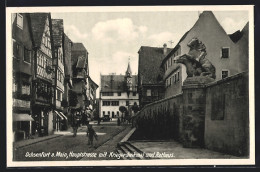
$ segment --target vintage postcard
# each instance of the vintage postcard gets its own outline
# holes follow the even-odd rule
[[[64,166],[117,166],[212,165],[255,165],[254,58],[254,5],[234,6],[168,6],[62,7],[6,7],[7,87],[7,126],[7,167]]]

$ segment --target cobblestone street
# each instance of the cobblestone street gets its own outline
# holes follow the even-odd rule
[[[63,135],[61,136],[46,140],[33,144],[19,148],[14,151],[14,160],[17,161],[54,161],[75,160],[79,160],[83,157],[76,157],[80,154],[77,153],[90,153],[103,144],[109,140],[111,140],[114,136],[118,135],[127,128],[131,128],[129,125],[117,126],[115,122],[106,122],[99,125],[93,124],[93,127],[96,132],[98,136],[98,141],[94,140],[94,146],[90,148],[88,144],[88,139],[86,135],[87,126],[83,126],[79,127],[78,132],[76,137],[72,137],[72,128],[69,131],[63,132],[58,133]],[[105,150],[108,151],[114,151],[112,147],[111,150]],[[114,146],[115,144],[114,150],[117,144],[115,141]],[[55,155],[52,157],[52,153]],[[116,140],[119,141],[121,140]]]

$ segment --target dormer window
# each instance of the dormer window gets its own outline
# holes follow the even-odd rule
[[[23,29],[23,16],[21,14],[17,14],[17,26],[21,29]]]

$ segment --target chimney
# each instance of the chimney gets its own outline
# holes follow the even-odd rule
[[[167,44],[165,42],[163,45],[163,53],[166,57],[167,53]]]

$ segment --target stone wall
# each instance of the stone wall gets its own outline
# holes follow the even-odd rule
[[[155,102],[144,106],[144,107],[134,118],[134,125],[136,126],[137,130],[136,130],[138,134],[137,139],[147,140],[148,139],[169,139],[173,138],[181,141],[181,137],[180,133],[182,133],[182,107],[182,94],[180,94],[175,96]]]
[[[141,139],[145,140],[149,139],[174,139],[183,143],[183,147],[204,147],[209,149],[240,156],[244,155],[248,155],[249,150],[249,110],[248,87],[248,72],[226,78],[222,80],[208,84],[206,80],[202,78],[188,79],[184,82],[183,93],[178,95],[174,96],[143,106],[145,107],[133,118],[133,124],[137,128],[136,133],[136,139]]]
[[[242,73],[211,84],[207,86],[206,95],[206,103],[205,126],[205,147],[214,150],[229,153],[236,155],[248,155],[249,141],[249,110],[248,87],[248,73]]]

